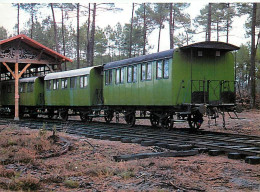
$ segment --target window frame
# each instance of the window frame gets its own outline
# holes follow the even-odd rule
[[[141,66],[141,81],[146,81],[146,67],[147,69],[146,63],[142,63]],[[143,67],[144,67],[144,68],[143,69]]]
[[[34,82],[28,82],[27,85],[27,90],[26,88],[27,92],[33,92],[34,90]]]
[[[67,89],[68,87],[68,78],[62,78],[61,81],[61,89]]]
[[[125,79],[125,75],[124,74],[125,69],[126,68],[122,67],[120,69],[120,84],[124,84]]]
[[[49,91],[52,89],[52,80],[47,80],[46,83],[46,90]]]
[[[132,83],[133,81],[133,66],[131,65],[129,66],[127,66],[127,83]]]
[[[59,90],[59,79],[53,79],[53,90]]]
[[[152,62],[148,62],[146,65],[146,81],[151,81],[153,76],[152,73]],[[147,66],[150,66],[150,71],[151,69],[150,74],[150,78],[148,78],[148,71],[149,67]]]
[[[116,73],[115,84],[120,84],[121,74],[121,68],[116,68]]]
[[[77,76],[73,76],[75,77],[70,77],[70,89],[76,89],[77,87]],[[72,85],[73,85],[73,86],[72,87]]]
[[[82,75],[81,77],[80,75],[79,81],[79,85],[81,89],[86,88],[88,85],[88,75]]]
[[[163,79],[168,79],[170,75],[170,69],[169,71],[170,65],[170,59],[164,59],[163,64]],[[165,64],[167,60],[168,70],[168,76],[165,76]]]

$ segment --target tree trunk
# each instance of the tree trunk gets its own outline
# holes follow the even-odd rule
[[[34,12],[33,5],[31,5],[31,23],[32,21],[31,28],[31,32],[30,37],[33,38],[33,34],[34,22]]]
[[[59,48],[57,34],[57,28],[56,23],[54,10],[53,5],[53,3],[49,4],[51,5],[52,14],[53,18],[54,34],[55,45],[56,49],[57,52],[60,53]]]
[[[145,55],[146,51],[146,8],[145,10],[146,6],[145,8],[145,3],[143,4],[144,6],[144,14],[143,12],[144,16],[144,33],[143,31],[144,35],[144,41],[143,44],[144,42],[143,47],[143,55]]]
[[[256,18],[256,10],[257,4],[255,3],[253,3],[252,17],[251,30],[251,57],[250,62],[251,60],[250,77],[251,82],[250,89],[251,89],[250,94],[250,102],[251,108],[255,108],[255,57],[256,53],[255,44],[255,36]]]
[[[217,20],[217,43],[219,40],[219,20]]]
[[[63,5],[61,4],[62,19],[62,35],[63,49],[63,55],[66,56],[66,51],[65,38],[64,23],[64,14]],[[66,61],[65,60],[64,67],[65,72],[67,69],[66,65]]]
[[[210,41],[211,39],[211,3],[209,3],[208,8],[208,16],[207,31],[207,41]]]
[[[161,33],[162,23],[160,23],[159,29],[158,42],[158,47],[157,52],[161,51],[160,50],[160,39]]]
[[[226,28],[226,43],[230,42],[229,41],[229,4],[228,2],[227,7],[228,11],[227,9],[227,15]]]
[[[77,67],[79,70],[80,66],[80,60],[79,45],[79,38],[80,34],[79,29],[79,3],[77,3]]]
[[[170,3],[170,14],[169,25],[170,39],[170,49],[173,49],[174,47],[173,32],[173,3]]]
[[[91,5],[89,2],[88,11],[88,18],[87,25],[86,40],[86,53],[87,63],[87,67],[90,66],[90,53],[89,55],[90,49],[90,38],[89,34],[90,30],[90,25],[91,9]]]
[[[129,41],[129,56],[127,57],[131,58],[132,46],[132,37],[133,25],[134,11],[134,6],[135,6],[133,2],[132,7],[132,13],[131,24],[130,28]]]
[[[19,36],[20,32],[20,18],[19,20],[20,16],[20,4],[19,3],[17,4],[18,8],[17,19],[17,33]]]
[[[90,34],[89,36],[90,32],[90,25],[91,9],[91,5],[89,2],[89,7],[88,12],[89,10],[88,15],[88,22],[87,29],[87,33],[86,42],[87,40],[86,45],[86,49],[87,65],[88,67],[91,66],[90,63]]]
[[[93,11],[92,16],[92,27],[91,31],[90,44],[90,66],[93,66],[94,64],[94,47],[95,31],[95,24],[96,8],[96,3],[94,3]]]

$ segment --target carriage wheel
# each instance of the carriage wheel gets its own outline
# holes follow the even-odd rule
[[[152,126],[154,127],[158,127],[159,125],[159,119],[156,115],[152,114],[150,114],[150,121]]]
[[[125,120],[127,124],[131,127],[133,127],[135,124],[136,118],[135,117],[135,113],[132,113],[130,114],[126,116],[125,115]]]
[[[168,117],[162,121],[162,127],[165,129],[169,130],[173,128],[174,123],[172,121],[170,117]]]
[[[192,130],[198,130],[201,126],[203,122],[203,119],[201,113],[200,115],[198,114],[190,114],[188,117],[188,121],[189,125]]]
[[[60,111],[60,116],[63,121],[67,121],[68,119],[68,112],[66,111],[62,111],[61,113]]]
[[[54,117],[54,110],[50,109],[49,111],[48,109],[48,118],[51,119]]]
[[[110,123],[112,120],[114,116],[113,117],[113,112],[108,112],[106,117],[104,117],[106,122],[106,123]]]

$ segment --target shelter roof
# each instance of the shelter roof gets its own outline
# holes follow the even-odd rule
[[[64,61],[72,62],[72,60],[66,57],[51,49],[32,39],[23,34],[22,34],[15,36],[8,39],[7,39],[0,41],[0,45],[2,45],[15,40],[19,39],[23,42],[27,44],[36,49],[40,50],[44,50],[45,53],[53,57],[57,58],[57,57],[63,60]]]
[[[85,75],[89,75],[91,70],[94,68],[100,67],[102,66],[92,66],[94,67],[89,67],[72,70],[59,72],[51,73],[50,73],[45,76],[44,80],[48,80],[64,78],[79,76]]]
[[[131,64],[135,64],[143,62],[147,62],[155,60],[158,60],[166,58],[171,58],[173,55],[174,50],[172,49],[169,50],[160,52],[147,55],[144,55],[132,58],[122,60],[118,61],[110,62],[106,64],[105,63],[104,70],[114,68],[122,66],[130,65]]]
[[[206,41],[204,42],[200,42],[196,43],[181,47],[179,48],[182,50],[195,48],[200,49],[212,49],[221,50],[232,51],[240,49],[240,48],[234,45],[227,43],[223,42],[211,41]]]

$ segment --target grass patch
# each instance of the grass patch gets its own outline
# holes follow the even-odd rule
[[[79,186],[79,182],[71,180],[66,179],[64,182],[64,185],[68,188],[78,188]]]

